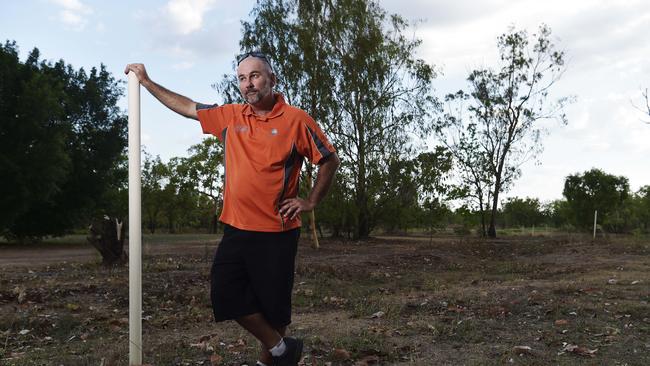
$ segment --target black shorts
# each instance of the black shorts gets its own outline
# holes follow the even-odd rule
[[[295,259],[300,232],[299,228],[283,232],[258,232],[242,230],[226,225],[223,237],[216,251],[211,271],[211,298],[215,322],[230,320],[255,313],[262,313],[268,322],[274,327],[278,328],[291,324],[291,298],[294,279]]]

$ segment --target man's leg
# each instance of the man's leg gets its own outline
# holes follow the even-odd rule
[[[295,260],[299,230],[295,229],[287,232],[277,233],[256,233],[256,240],[246,248],[250,251],[246,259],[252,288],[260,307],[259,312],[250,316],[238,318],[238,323],[256,337],[261,343],[260,361],[268,365],[274,362],[281,365],[295,365],[302,350],[302,341],[284,338],[287,326],[278,327],[270,324],[289,324],[291,320],[291,297],[294,278]],[[283,352],[286,346],[290,352],[286,353],[282,360],[272,357],[271,348],[278,346],[272,353]]]
[[[269,350],[271,348],[260,342],[260,352],[258,360],[269,366],[272,365],[273,359],[272,361],[272,356]],[[279,328],[274,328],[281,337],[285,337],[287,328],[288,327],[284,326]],[[276,342],[273,346],[278,345],[276,344],[280,342]]]
[[[256,313],[241,317],[236,319],[237,323],[258,339],[261,345],[261,350],[259,358],[260,361],[267,365],[272,365],[272,356],[269,350],[280,342],[285,335],[287,327],[273,328],[266,320],[261,313]]]
[[[249,315],[243,316],[236,319],[237,323],[258,339],[265,348],[270,349],[282,341],[282,335],[270,325],[261,313],[255,313]]]

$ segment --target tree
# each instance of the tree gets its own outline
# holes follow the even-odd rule
[[[430,232],[433,233],[433,227],[443,225],[443,219],[449,215],[450,211],[448,207],[442,203],[442,195],[448,194],[451,189],[447,182],[449,174],[452,168],[453,156],[449,150],[439,145],[434,151],[421,153],[415,158],[416,168],[416,172],[415,181],[418,187],[418,197],[419,205],[422,211],[420,215],[424,222],[424,226],[429,228]]]
[[[568,123],[562,109],[569,100],[566,96],[548,104],[548,98],[551,87],[558,81],[564,70],[564,51],[558,51],[551,41],[551,30],[547,25],[541,25],[537,33],[530,37],[526,31],[512,29],[498,37],[497,44],[500,56],[498,69],[485,68],[472,71],[468,77],[469,93],[461,92],[447,96],[448,101],[465,100],[469,102],[468,116],[457,121],[443,121],[443,128],[475,130],[474,135],[468,137],[477,139],[474,143],[456,148],[462,151],[473,148],[478,148],[481,156],[472,156],[477,159],[459,160],[461,169],[468,169],[468,164],[477,163],[482,172],[487,174],[490,181],[490,191],[485,196],[490,197],[489,207],[491,211],[488,236],[496,237],[496,218],[500,193],[507,191],[521,174],[519,168],[523,162],[535,157],[542,149],[541,135],[546,130],[541,123],[544,119],[558,118],[563,124]],[[471,185],[471,180],[482,181],[483,177],[475,178],[472,173],[469,184],[464,184],[474,190],[474,196],[480,196],[477,184]]]
[[[564,226],[565,227],[573,224],[571,209],[566,199],[558,199],[552,201],[546,205],[544,210],[549,219],[551,224],[555,227],[559,228]]]
[[[508,227],[519,226],[523,226],[528,227],[538,225],[543,222],[544,217],[539,199],[526,197],[525,199],[517,197],[512,197],[507,199],[502,204],[502,212],[504,225]]]
[[[576,227],[589,228],[593,223],[594,211],[597,210],[600,221],[609,231],[620,232],[623,224],[622,215],[624,204],[630,195],[628,179],[622,176],[611,175],[599,169],[594,168],[581,174],[570,175],[566,178],[563,191],[572,215],[572,222]]]
[[[634,213],[633,216],[634,226],[633,226],[636,230],[647,233],[650,229],[650,184],[642,187],[634,194],[632,202],[631,202]]]
[[[217,225],[217,214],[222,198],[222,193],[221,188],[223,184],[224,176],[223,162],[224,158],[223,149],[217,139],[213,137],[205,138],[201,143],[191,146],[188,150],[189,156],[180,160],[177,170],[183,186],[194,190],[210,199],[212,206],[210,224],[210,233],[216,233]]]
[[[2,81],[0,88],[0,114],[3,122],[0,128],[0,143],[3,147],[0,159],[2,166],[0,189],[3,211],[0,221],[0,231],[4,237],[24,238],[63,234],[77,227],[87,227],[92,218],[105,215],[114,216],[124,212],[122,203],[114,201],[125,187],[126,173],[124,158],[126,143],[126,118],[116,105],[123,92],[119,84],[103,66],[92,68],[88,74],[83,69],[75,70],[62,60],[54,64],[39,60],[39,49],[32,50],[24,64],[18,61],[16,44],[7,42],[0,52],[0,77]]]
[[[436,132],[447,148],[453,158],[457,180],[457,184],[450,191],[450,198],[464,199],[469,208],[479,213],[481,226],[480,234],[483,238],[487,235],[487,223],[486,214],[490,209],[492,193],[491,186],[492,182],[489,166],[489,157],[482,148],[481,141],[482,137],[479,133],[479,125],[473,121],[466,124],[462,116],[464,103],[470,97],[461,90],[455,94],[446,96],[448,110],[442,115],[442,119],[436,128]]]
[[[376,2],[368,0],[338,0],[326,2],[303,0],[259,0],[252,12],[252,21],[243,23],[242,50],[260,49],[274,57],[274,68],[281,82],[280,88],[289,102],[305,110],[324,126],[343,161],[338,179],[350,178],[340,185],[351,187],[357,209],[354,213],[355,238],[367,237],[375,220],[371,211],[392,158],[413,155],[413,136],[423,136],[431,129],[429,115],[435,107],[435,100],[431,93],[431,83],[435,75],[433,67],[412,56],[421,41],[407,38],[404,33],[409,24],[397,15],[387,15]],[[219,86],[226,100],[234,98],[234,89],[227,79]]]
[[[166,175],[168,177],[167,168],[160,158],[160,156],[152,157],[145,150],[144,155],[144,160],[142,166],[142,181],[141,183],[142,209],[144,216],[143,224],[145,225],[151,234],[155,233],[159,222],[163,203],[163,193],[162,188]]]
[[[640,107],[635,104],[637,103],[632,102],[633,106],[642,113],[643,113],[645,118],[650,117],[650,100],[648,92],[648,88],[645,88],[645,89],[641,91],[641,96],[643,97],[643,101],[645,105],[645,106]],[[650,120],[644,119],[641,120],[646,124],[650,124]]]
[[[37,62],[39,55],[38,49],[33,50],[24,64],[19,61],[16,43],[7,41],[0,49],[0,129],[0,208],[0,234],[7,237],[38,235],[40,231],[30,233],[16,230],[35,207],[51,201],[59,194],[71,170],[71,163],[66,144],[70,131],[62,118],[63,110],[61,102],[64,98],[64,92],[60,83],[54,78],[41,72]]]

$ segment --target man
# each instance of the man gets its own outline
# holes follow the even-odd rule
[[[297,365],[301,357],[303,344],[302,340],[284,336],[291,321],[291,294],[293,286],[295,258],[301,223],[300,213],[313,210],[327,193],[340,162],[336,152],[319,127],[306,112],[286,104],[282,95],[272,91],[277,81],[267,57],[258,51],[238,56],[237,76],[240,92],[247,103],[216,106],[201,104],[164,88],[151,80],[143,64],[128,64],[124,72],[133,71],[143,86],[165,106],[186,117],[199,120],[204,132],[215,135],[225,146],[225,172],[224,202],[220,220],[225,224],[224,235],[216,252],[211,271],[211,298],[215,321],[234,320],[259,340],[262,346],[258,366]],[[314,187],[306,199],[298,197],[298,181],[302,162],[305,157],[320,166]]]

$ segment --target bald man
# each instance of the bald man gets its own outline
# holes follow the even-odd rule
[[[259,340],[262,346],[257,366],[271,366],[297,365],[301,358],[303,343],[301,339],[285,336],[291,320],[291,297],[294,279],[295,259],[301,224],[300,213],[313,210],[325,196],[332,182],[340,162],[334,148],[315,121],[305,112],[287,104],[281,94],[274,92],[277,80],[267,56],[259,52],[249,52],[237,57],[237,77],[241,94],[246,103],[217,106],[202,104],[164,88],[150,79],[143,64],[128,64],[124,72],[133,71],[143,86],[165,106],[186,117],[199,120],[204,133],[214,135],[223,143],[225,152],[225,182],[222,212],[219,219],[224,225],[224,235],[216,251],[211,270],[211,299],[215,321],[234,320]],[[306,199],[298,196],[300,172],[304,158],[319,166],[316,183]]]

